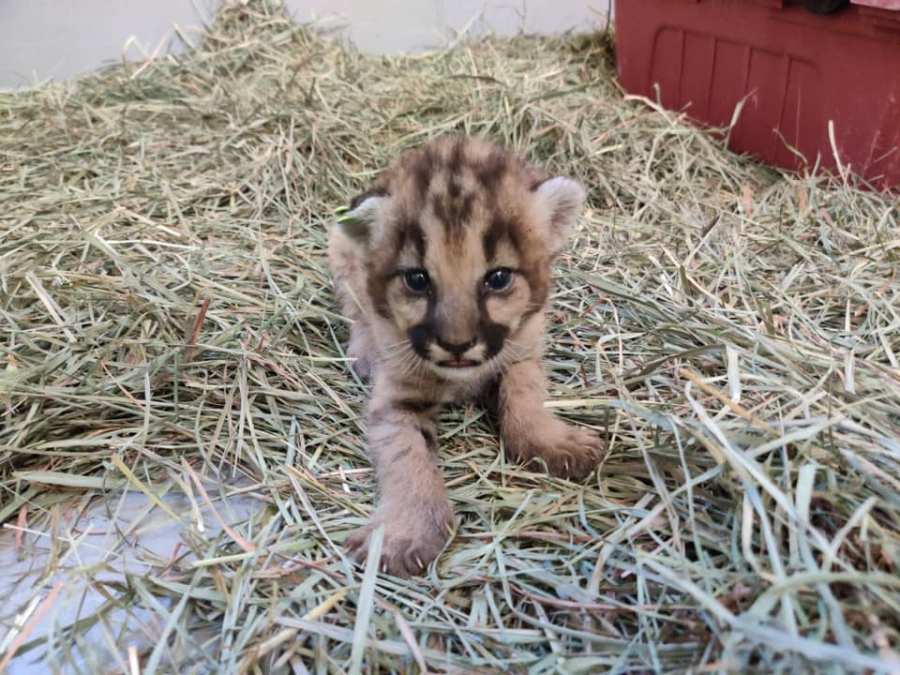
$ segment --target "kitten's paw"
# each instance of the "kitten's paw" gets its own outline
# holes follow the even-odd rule
[[[541,459],[552,475],[564,478],[581,479],[591,474],[604,455],[605,445],[599,436],[592,431],[564,423],[560,419],[537,427],[529,434],[523,434],[516,439],[507,440],[507,448],[511,459],[528,463],[539,463]]]
[[[544,456],[549,470],[552,474],[562,477],[580,479],[590,475],[594,470],[604,455],[605,445],[598,435],[593,431],[565,424],[565,433],[562,439],[557,441],[552,452]]]
[[[365,561],[368,555],[371,534],[380,524],[385,526],[380,565],[381,571],[404,578],[422,573],[441,551],[449,538],[453,525],[453,516],[449,503],[419,506],[406,512],[376,515],[370,523],[352,533],[346,541],[345,545],[352,557],[359,562]]]

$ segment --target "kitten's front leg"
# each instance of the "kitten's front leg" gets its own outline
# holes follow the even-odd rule
[[[352,534],[346,542],[350,552],[360,561],[367,556],[370,533],[379,525],[385,526],[381,567],[388,572],[402,577],[421,572],[440,552],[447,540],[453,524],[453,514],[437,463],[436,435],[432,415],[437,407],[436,403],[416,397],[405,397],[381,383],[377,377],[368,415],[368,443],[376,473],[380,497],[378,505],[369,523]]]
[[[563,477],[582,478],[593,471],[602,456],[603,442],[594,432],[568,424],[544,408],[544,401],[546,397],[546,382],[540,362],[535,358],[515,363],[503,373],[499,391],[499,407],[500,427],[507,454],[511,459],[528,463],[538,459],[543,460],[551,473]]]

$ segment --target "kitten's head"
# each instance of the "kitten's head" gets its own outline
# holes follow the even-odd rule
[[[584,190],[571,178],[543,176],[540,171],[501,148],[468,137],[441,138],[403,156],[381,176],[372,189],[352,200],[349,212],[339,219],[340,228],[361,248],[366,267],[367,289],[379,321],[391,330],[396,343],[407,347],[432,370],[447,379],[462,380],[502,364],[505,357],[514,357],[517,335],[545,307],[550,285],[551,263],[562,248],[583,206]]]

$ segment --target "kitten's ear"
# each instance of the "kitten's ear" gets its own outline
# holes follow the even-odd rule
[[[384,204],[388,197],[386,192],[382,190],[372,190],[359,195],[352,200],[349,208],[338,214],[337,223],[342,232],[359,245],[367,246],[377,233],[381,212]]]
[[[583,209],[586,195],[583,187],[576,181],[566,177],[554,177],[540,183],[535,190],[537,200],[548,215],[548,242],[553,254],[558,254],[564,246],[575,224]]]

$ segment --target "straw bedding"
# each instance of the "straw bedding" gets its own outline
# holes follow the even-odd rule
[[[35,532],[77,532],[79,509],[143,493],[151,510],[180,524],[181,546],[166,559],[147,556],[145,572],[105,585],[107,604],[39,639],[27,630],[1,656],[75,663],[79,635],[114,608],[137,605],[154,616],[149,644],[112,658],[163,672],[499,672],[863,671],[900,669],[900,306],[898,201],[836,181],[782,175],[727,152],[721,141],[646,101],[629,100],[615,86],[607,37],[486,40],[419,57],[368,57],[293,23],[271,3],[246,2],[223,9],[196,51],[112,68],[69,82],[0,97],[0,519],[22,555],[66,544]],[[550,407],[607,435],[610,450],[599,471],[582,485],[504,463],[494,431],[478,407],[457,407],[442,414],[441,457],[460,528],[426,576],[405,581],[367,571],[345,559],[340,543],[372,508],[375,490],[360,419],[367,388],[351,375],[343,349],[349,326],[337,312],[323,255],[329,218],[399,151],[450,130],[486,135],[585,183],[589,210],[558,270],[546,359],[553,379]],[[214,535],[200,528],[197,508],[173,511],[162,497],[176,494],[221,514],[234,495],[254,500],[253,514]],[[49,568],[33,592],[47,622],[54,617]],[[20,607],[0,606],[0,641],[9,630]],[[99,570],[73,567],[66,578],[95,583]]]

